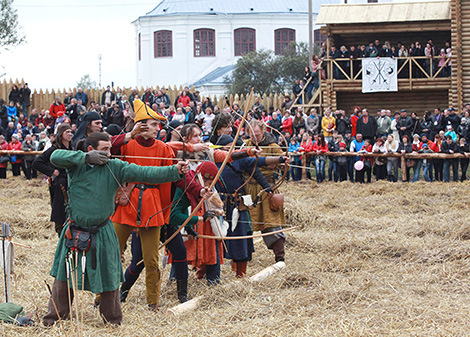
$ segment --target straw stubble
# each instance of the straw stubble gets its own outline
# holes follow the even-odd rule
[[[197,311],[176,317],[164,313],[178,303],[175,283],[168,284],[169,266],[165,269],[159,310],[156,314],[147,310],[143,277],[136,283],[123,307],[124,321],[120,328],[105,327],[93,305],[94,295],[85,293],[83,336],[131,335],[228,336],[264,335],[285,336],[342,336],[419,335],[423,336],[466,335],[468,331],[470,257],[469,184],[418,183],[412,184],[380,182],[371,184],[331,183],[318,184],[305,182],[285,184],[287,223],[304,227],[289,233],[285,244],[287,268],[257,285],[244,280],[229,287],[209,287],[190,271],[188,291],[191,298],[204,294],[202,305]],[[53,258],[57,238],[49,221],[49,200],[47,185],[10,177],[0,183],[0,212],[2,221],[8,221],[15,232],[15,241],[34,246],[34,251],[16,246],[15,259],[16,278],[13,283],[12,296],[15,303],[22,305],[27,313],[34,312],[35,302],[39,307],[39,316],[44,316],[48,297],[43,285],[44,279],[52,280],[48,275]],[[22,328],[0,323],[0,334],[11,336],[43,335],[54,336],[63,335],[59,326]],[[248,267],[248,277],[274,263],[273,253],[266,249],[262,241],[257,241],[253,258]],[[236,280],[229,265],[225,263],[222,267],[222,283],[227,284]],[[125,257],[128,264],[131,254],[127,251]]]

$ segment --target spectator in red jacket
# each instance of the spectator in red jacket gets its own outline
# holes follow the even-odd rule
[[[298,148],[298,152],[303,152],[308,153],[312,151],[313,149],[313,142],[311,138],[308,133],[303,133],[302,138]],[[307,170],[306,174],[308,179],[311,179],[310,168],[309,170],[312,159],[312,157],[310,154],[306,154],[306,164]]]
[[[13,176],[19,176],[20,174],[21,160],[18,155],[11,155],[10,157],[10,161],[11,163]],[[11,137],[12,140],[8,147],[8,150],[17,151],[21,151],[22,145],[22,144],[19,140],[19,135],[14,133]]]
[[[58,117],[58,113],[60,112],[64,112],[65,114],[65,107],[63,103],[61,102],[61,98],[57,96],[55,100],[50,107],[49,112],[51,116],[55,119]]]
[[[289,110],[284,113],[284,117],[282,119],[282,128],[284,132],[289,132],[289,134],[293,135],[293,121]]]
[[[373,162],[373,157],[367,157],[363,156],[360,160],[364,162],[364,166],[362,170],[357,171],[356,180],[361,183],[364,183],[364,179],[366,174],[367,174],[367,183],[371,183],[372,168]],[[363,146],[359,152],[359,153],[363,153],[366,152],[371,153],[372,151],[372,147],[370,139],[366,139]]]
[[[325,178],[325,168],[326,156],[321,154],[328,152],[328,146],[327,142],[326,142],[323,134],[319,134],[318,137],[318,141],[313,144],[313,148],[312,150],[318,154],[315,158],[316,176],[316,178],[318,183],[324,182]]]
[[[179,98],[178,99],[178,104],[181,103],[183,104],[183,107],[188,107],[191,100],[189,96],[187,95],[186,91],[182,91],[182,92]]]
[[[350,119],[352,137],[354,137],[356,136],[357,128],[357,123],[359,116],[360,118],[361,109],[359,106],[355,106],[353,112],[353,114]]]
[[[3,162],[5,163],[0,162],[0,179],[6,179],[6,173],[8,162]],[[4,136],[2,135],[0,135],[0,150],[7,150],[9,149],[9,145]]]

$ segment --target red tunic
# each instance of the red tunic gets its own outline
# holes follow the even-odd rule
[[[131,202],[124,206],[118,206],[115,212],[111,218],[113,222],[124,224],[136,227],[146,227],[149,217],[153,216],[149,223],[148,227],[161,226],[169,221],[171,200],[171,183],[158,184],[157,188],[147,189],[143,191],[143,195],[141,211],[141,224],[137,226],[137,219],[138,199],[140,190],[136,188],[133,189],[130,199]],[[171,148],[164,143],[157,140],[150,146],[143,146],[136,140],[132,140],[121,147],[121,155],[145,157],[173,158],[173,152]],[[170,166],[174,164],[172,160],[133,158],[123,158],[128,162],[143,166]],[[153,215],[159,211],[158,215]],[[166,207],[162,212],[161,210]]]
[[[221,241],[209,239],[201,239],[197,240],[188,240],[184,242],[187,249],[187,256],[188,264],[195,266],[209,265],[213,265],[217,263],[216,247],[219,251],[219,256],[220,264],[223,264],[223,250]],[[214,236],[210,223],[210,221],[205,221],[207,222],[195,224],[194,229],[198,234],[205,235]],[[202,216],[205,212],[204,204],[195,215],[198,216]]]

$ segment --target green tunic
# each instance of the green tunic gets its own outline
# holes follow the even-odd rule
[[[174,229],[172,230],[177,230],[186,220],[188,218],[189,214],[188,208],[190,207],[190,202],[187,196],[182,192],[184,191],[177,187],[173,200],[178,202],[172,204],[171,212],[169,220],[169,225]],[[198,216],[193,216],[189,221],[185,227],[186,228],[190,227],[194,230],[197,229],[193,226],[198,224]]]
[[[89,227],[99,225],[108,219],[108,223],[100,229],[95,238],[96,242],[96,251],[97,265],[95,270],[91,268],[91,251],[86,252],[86,261],[84,289],[96,293],[116,290],[124,279],[122,268],[119,244],[113,225],[109,218],[114,213],[114,201],[115,195],[120,185],[126,182],[138,182],[156,184],[177,181],[181,179],[176,166],[156,167],[149,167],[140,166],[116,159],[109,160],[107,165],[99,166],[92,166],[85,163],[86,153],[79,151],[55,150],[50,159],[53,165],[67,170],[69,182],[68,196],[69,200],[68,215],[78,226]],[[62,281],[67,281],[65,261],[68,250],[65,246],[64,234],[68,227],[67,223],[61,235],[56,249],[53,266],[49,274]],[[78,275],[78,289],[82,289],[81,258],[81,252],[79,252]]]

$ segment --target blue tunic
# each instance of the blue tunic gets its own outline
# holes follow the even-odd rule
[[[226,165],[221,175],[220,180],[223,184],[218,183],[216,187],[219,192],[223,194],[233,194],[244,183],[243,172],[251,174],[256,161],[256,158],[243,158]],[[239,211],[239,219],[236,227],[232,232],[232,218],[234,208],[239,206],[239,201],[234,200],[232,196],[225,196],[225,207],[226,219],[229,224],[227,237],[251,235],[252,231],[252,225],[249,210]],[[235,262],[239,262],[250,261],[254,248],[252,239],[241,239],[237,240],[225,240],[228,251],[224,253],[226,258],[231,259]],[[258,167],[266,166],[265,158],[262,157],[258,159],[256,171],[254,173],[253,178],[264,188],[269,188],[269,185]],[[246,194],[244,187],[238,191],[237,195],[241,196]]]

